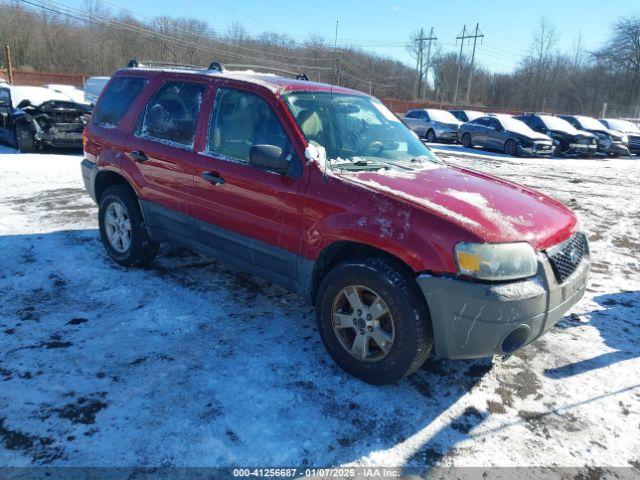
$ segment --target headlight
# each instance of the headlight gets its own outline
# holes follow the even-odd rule
[[[537,271],[537,260],[535,252],[531,245],[525,242],[493,244],[483,244],[460,242],[455,247],[455,254],[459,273],[465,275],[484,280],[510,280],[528,277],[535,275]]]
[[[623,135],[621,138],[621,142],[626,143],[628,143],[629,140],[627,135]]]

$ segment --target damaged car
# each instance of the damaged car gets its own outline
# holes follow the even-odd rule
[[[630,155],[628,144],[629,139],[626,134],[608,128],[602,123],[594,118],[580,115],[567,115],[561,114],[557,117],[564,119],[577,129],[589,132],[593,134],[597,137],[597,151],[608,156],[615,157]]]
[[[66,93],[43,87],[25,86],[16,86],[8,84],[0,84],[0,140],[13,146],[22,152],[34,152],[46,146],[64,148],[82,148],[82,133],[90,118],[92,109],[90,105],[75,101]]]
[[[552,139],[554,146],[554,154],[558,156],[569,155],[573,155],[585,157],[592,157],[596,152],[598,147],[597,142],[597,137],[593,134],[589,132],[576,129],[572,124],[561,118],[553,115],[541,113],[528,113],[521,115],[513,117],[523,122],[536,132],[542,133],[548,136]]]

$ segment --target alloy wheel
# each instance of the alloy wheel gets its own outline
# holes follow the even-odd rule
[[[107,238],[110,244],[117,252],[122,253],[126,252],[129,248],[131,244],[131,222],[126,208],[122,204],[115,202],[111,202],[107,207],[105,214],[104,221]]]
[[[352,356],[362,362],[373,362],[380,361],[388,355],[393,345],[395,334],[394,321],[387,305],[379,294],[367,287],[359,285],[349,285],[341,290],[334,300],[332,310],[332,320],[333,330],[342,347]]]

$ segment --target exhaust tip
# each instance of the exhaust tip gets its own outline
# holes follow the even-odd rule
[[[523,347],[527,341],[531,333],[530,327],[526,325],[520,325],[514,329],[506,336],[502,342],[501,346],[501,350],[503,354],[511,354]]]

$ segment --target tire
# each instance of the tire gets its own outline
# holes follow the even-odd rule
[[[516,142],[512,139],[510,139],[506,141],[504,149],[505,153],[510,156],[514,157],[518,157],[518,148]]]
[[[464,133],[461,139],[462,146],[465,148],[471,149],[473,148],[473,144],[471,136],[469,133]]]
[[[147,232],[137,198],[133,192],[125,185],[115,185],[107,189],[99,199],[99,226],[101,239],[106,251],[113,260],[119,264],[126,267],[147,265],[153,261],[159,251],[159,244],[150,239]],[[119,223],[120,218],[124,219],[119,226],[121,235],[114,235],[113,220]],[[123,216],[118,218],[117,212],[122,209]],[[129,235],[125,234],[127,222]],[[114,239],[120,237],[122,242]]]
[[[20,153],[33,153],[36,149],[35,140],[34,135],[32,131],[26,124],[18,123],[15,128],[15,134],[16,146]]]
[[[426,141],[429,143],[435,143],[437,140],[435,133],[432,129],[429,129],[426,134]]]
[[[322,342],[335,363],[348,373],[370,384],[381,385],[395,382],[417,370],[429,356],[433,343],[431,323],[426,303],[411,276],[403,273],[390,260],[379,258],[365,258],[346,261],[331,270],[321,282],[316,299],[316,319]],[[370,292],[378,295],[383,302],[378,310],[389,312],[380,316],[375,330],[369,325],[371,316],[366,314],[373,303],[365,303]],[[352,351],[359,331],[362,338],[372,332],[366,341],[367,348],[360,349],[359,353],[366,351],[371,355],[367,359],[357,358],[349,350],[348,338],[353,338]],[[359,292],[358,297],[362,302],[364,312],[358,312],[344,293],[358,285]],[[377,338],[392,339],[385,352],[373,338],[377,333]],[[342,321],[334,321],[334,312],[339,315]],[[378,336],[382,328],[387,338]]]

